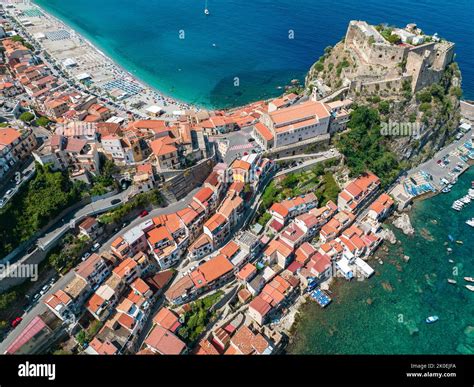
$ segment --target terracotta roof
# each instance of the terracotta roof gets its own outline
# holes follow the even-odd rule
[[[212,217],[207,220],[204,225],[205,226],[212,232],[218,228],[219,227],[226,223],[226,219],[223,215],[219,213],[215,213]]]
[[[232,163],[231,168],[234,169],[241,169],[247,171],[249,171],[251,167],[251,164],[245,161],[238,159],[237,159]]]
[[[213,190],[208,187],[203,187],[194,195],[194,199],[198,200],[199,202],[204,203],[210,199],[214,193]]]
[[[258,132],[266,141],[270,141],[273,140],[273,135],[270,130],[267,126],[260,122],[259,122],[254,125],[255,128]]]
[[[90,275],[96,270],[96,266],[102,259],[98,254],[94,253],[84,261],[79,264],[75,269],[75,273],[85,279]]]
[[[150,288],[143,279],[139,278],[138,278],[134,280],[131,285],[132,289],[142,294],[146,294],[149,290],[150,292]]]
[[[261,296],[257,296],[250,302],[249,307],[250,308],[254,310],[263,317],[267,315],[270,311],[272,308],[270,304],[264,300]]]
[[[150,146],[153,152],[156,156],[161,156],[175,152],[177,152],[177,148],[173,145],[166,143],[166,142],[165,138],[158,138],[150,143]]]
[[[196,272],[200,274],[204,279],[205,283],[209,283],[215,280],[233,270],[234,267],[228,259],[224,255],[220,254],[212,258],[201,265],[194,271],[191,275]],[[195,283],[203,278],[197,278],[197,281],[193,281],[196,286],[203,285],[205,284]]]
[[[87,230],[89,229],[97,223],[96,219],[93,217],[88,217],[80,223],[79,227],[84,229]]]
[[[271,206],[270,210],[271,212],[275,212],[282,216],[284,218],[288,216],[289,212],[288,208],[280,203],[275,203]]]
[[[172,332],[176,332],[180,325],[178,318],[172,311],[165,307],[162,307],[158,312],[153,319],[153,322],[168,330]]]
[[[0,144],[5,146],[10,145],[16,140],[19,139],[21,135],[20,132],[15,129],[11,128],[0,128]]]
[[[115,346],[114,344],[107,340],[103,342],[101,341],[96,337],[89,343],[89,346],[93,348],[99,355],[113,355],[117,354],[118,350]]]
[[[176,336],[171,332],[164,328],[159,325],[156,325],[148,336],[145,341],[146,344],[160,353],[164,355],[178,355],[182,353],[186,347],[185,343],[183,342]]]
[[[257,272],[256,266],[250,263],[247,263],[236,275],[239,279],[246,280],[253,274]]]
[[[157,243],[164,240],[168,240],[172,241],[173,239],[172,235],[170,233],[167,228],[163,226],[158,226],[160,227],[156,227],[151,230],[147,232],[147,238],[150,244],[153,246]]]
[[[231,343],[236,351],[233,353],[246,354],[244,355],[253,354],[261,354],[269,347],[269,343],[265,339],[260,333],[254,334],[247,326],[243,325],[244,326],[240,327],[231,339]],[[226,351],[226,354],[231,354],[232,351]]]
[[[229,241],[225,246],[220,249],[220,253],[223,254],[229,259],[235,255],[240,249],[240,246],[236,243],[233,241]]]

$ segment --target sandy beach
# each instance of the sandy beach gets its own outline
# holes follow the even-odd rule
[[[189,110],[200,111],[200,108],[177,100],[162,93],[139,80],[135,76],[115,62],[102,51],[72,28],[30,1],[18,1],[7,10],[23,27],[30,36],[49,56],[49,61],[60,69],[70,79],[83,84],[90,91],[101,97],[109,100],[118,107],[144,117],[148,114],[146,109],[152,106],[160,106],[164,112],[163,117],[172,117],[176,111]]]

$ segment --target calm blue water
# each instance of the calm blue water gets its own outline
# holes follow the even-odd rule
[[[206,17],[203,12],[205,0],[35,0],[35,2],[76,29],[137,77],[167,94],[188,102],[210,107],[236,106],[251,101],[281,94],[282,90],[276,87],[287,85],[292,78],[303,80],[307,69],[321,54],[326,46],[334,44],[344,36],[349,19],[364,19],[374,24],[384,22],[401,25],[415,21],[427,34],[436,32],[457,44],[457,59],[462,70],[465,97],[474,99],[474,28],[472,22],[474,11],[474,0],[447,1],[443,0],[396,1],[366,0],[340,0],[336,2],[327,0],[207,0],[211,15]],[[234,87],[234,77],[240,78],[240,87]],[[288,30],[294,30],[294,39],[288,39]],[[179,39],[179,30],[184,30],[185,39]]]

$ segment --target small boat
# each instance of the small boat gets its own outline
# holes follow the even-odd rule
[[[451,259],[449,259],[448,261],[449,263],[453,263],[455,262]]]
[[[460,240],[456,240],[456,243],[460,245],[464,244],[462,243],[464,242]]]
[[[464,277],[464,280],[470,282],[474,282],[474,277]]]
[[[470,226],[473,227],[474,227],[474,218],[470,218],[472,219],[466,221],[465,223]]]
[[[448,253],[452,252],[452,248],[447,248],[447,252],[450,252]]]
[[[425,321],[426,321],[427,324],[430,324],[435,322],[439,320],[439,317],[435,315],[436,316],[431,316],[427,317]]]
[[[210,13],[207,6],[207,0],[206,0],[205,5],[204,13],[205,15],[209,15]]]
[[[473,292],[474,292],[474,286],[472,285],[466,285],[465,287],[469,290]]]
[[[452,235],[448,234],[448,238],[452,243],[454,241],[454,237],[453,239]]]
[[[458,282],[456,280],[452,279],[447,279],[448,283],[452,284],[456,284]]]
[[[452,190],[447,187],[446,187],[444,188],[443,188],[441,192],[444,193],[448,193]]]

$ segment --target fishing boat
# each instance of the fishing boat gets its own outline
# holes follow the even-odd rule
[[[474,218],[470,218],[472,219],[466,221],[466,224],[472,227],[474,227]]]
[[[448,283],[452,284],[456,284],[458,282],[456,280],[452,279],[447,279]]]
[[[474,292],[474,286],[472,285],[466,285],[466,288],[471,291]]]
[[[427,324],[430,324],[435,322],[439,320],[439,317],[435,315],[436,316],[431,316],[427,317],[425,321],[426,321]]]
[[[464,280],[470,282],[474,282],[474,277],[464,277]]]
[[[456,243],[460,245],[464,244],[462,243],[464,242],[460,240],[456,240]]]

